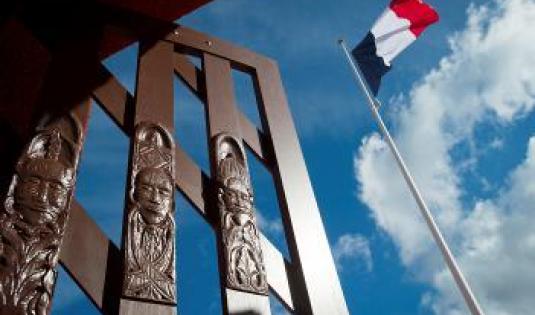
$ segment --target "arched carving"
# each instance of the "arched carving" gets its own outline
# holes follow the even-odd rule
[[[221,239],[225,273],[226,286],[230,288],[260,294],[268,294],[268,288],[265,269],[259,237],[259,233],[253,207],[253,195],[243,147],[233,136],[221,134],[215,138],[215,151],[217,162],[217,172],[216,176],[218,205],[220,216]]]
[[[18,161],[4,204],[4,208],[0,215],[0,314],[43,315],[48,313],[53,290],[57,274],[55,268],[57,264],[59,251],[69,213],[75,182],[76,172],[81,148],[82,130],[80,122],[74,115],[69,114],[40,128]]]
[[[175,274],[175,250],[174,185],[175,168],[174,155],[174,139],[162,126],[146,122],[137,124],[134,137],[130,179],[129,198],[125,245],[125,262],[123,292],[125,297],[171,303],[176,303]]]

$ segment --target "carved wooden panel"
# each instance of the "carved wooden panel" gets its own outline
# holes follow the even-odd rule
[[[20,314],[43,315],[48,313],[57,273],[55,267],[58,261],[58,254],[67,221],[75,183],[76,173],[82,142],[82,126],[78,118],[72,113],[40,128],[18,161],[0,217],[0,314]]]
[[[142,122],[137,125],[134,137],[131,166],[128,212],[125,240],[125,265],[123,291],[125,297],[161,302],[176,303],[175,276],[175,232],[174,209],[174,184],[175,180],[174,141],[172,136],[160,125]]]
[[[215,139],[215,153],[217,161],[217,172],[216,176],[218,205],[220,214],[221,236],[226,286],[230,288],[264,295],[268,293],[268,288],[258,229],[253,207],[253,195],[243,147],[234,137],[226,134],[220,134]]]

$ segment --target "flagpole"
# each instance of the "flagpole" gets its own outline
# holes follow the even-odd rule
[[[393,154],[405,180],[430,230],[436,243],[439,248],[448,267],[472,315],[484,315],[478,303],[448,246],[433,217],[419,191],[395,143],[382,119],[378,109],[380,104],[372,94],[366,82],[365,82],[358,66],[353,60],[343,40],[337,41],[343,49],[349,63],[360,86],[367,98],[369,107],[383,134]]]

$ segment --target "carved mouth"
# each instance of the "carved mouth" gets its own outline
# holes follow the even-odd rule
[[[159,204],[153,203],[151,204],[145,206],[147,207],[145,207],[148,211],[159,214],[165,212],[165,207]]]
[[[234,208],[239,211],[245,212],[249,212],[249,209],[251,209],[251,206],[249,205],[239,205],[235,204],[233,208]]]
[[[27,206],[28,209],[35,212],[46,213],[52,212],[51,210],[50,212],[50,207],[48,205],[42,204],[32,204]]]

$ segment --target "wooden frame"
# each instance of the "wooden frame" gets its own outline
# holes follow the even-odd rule
[[[160,30],[157,36],[135,27],[128,20],[110,28],[125,38],[141,38],[140,56],[156,47],[165,47],[166,56],[164,64],[154,65],[160,69],[138,73],[138,81],[159,79],[166,67],[170,68],[165,75],[174,72],[202,102],[206,108],[211,138],[223,130],[242,140],[273,175],[291,259],[286,259],[264,235],[259,234],[270,292],[293,314],[317,314],[342,315],[348,312],[326,236],[284,92],[278,68],[273,60],[215,38],[184,27],[152,21],[151,28]],[[60,261],[70,275],[103,314],[134,314],[136,308],[126,307],[121,299],[121,287],[117,283],[117,275],[121,273],[122,253],[105,235],[80,204],[74,201],[71,206],[71,212],[60,254]],[[141,98],[156,92],[136,91],[136,97],[132,95],[100,64],[88,74],[95,75],[87,80],[92,96],[122,131],[131,136],[140,117],[161,123],[173,131],[173,124],[165,110],[146,110],[149,105]],[[175,144],[175,186],[216,231],[219,227],[210,174],[205,174],[180,147],[180,143]],[[246,72],[252,76],[259,107],[263,131],[259,130],[237,108],[231,90],[233,84],[229,72],[231,68]],[[222,285],[222,292],[225,314],[270,314],[266,296],[241,291],[231,292]],[[137,303],[142,314],[176,314],[176,308],[157,303]],[[187,53],[203,57],[204,69],[199,69],[187,60]],[[214,103],[223,102],[228,109],[220,113]],[[220,69],[224,69],[228,73],[222,76]]]

